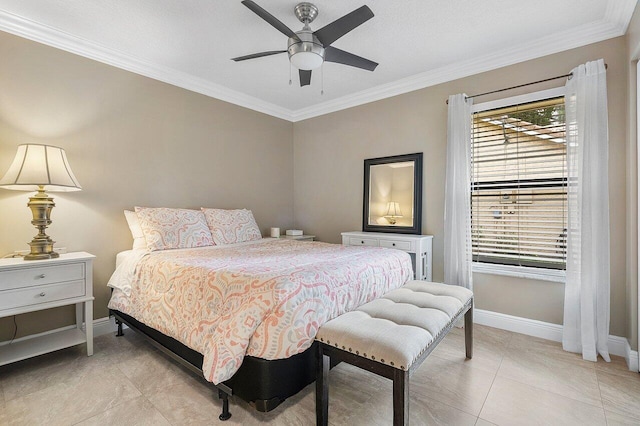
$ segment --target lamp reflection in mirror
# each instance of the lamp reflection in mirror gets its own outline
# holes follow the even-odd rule
[[[59,257],[58,253],[53,250],[54,242],[44,231],[52,222],[50,218],[52,208],[56,206],[51,198],[45,193],[45,189],[51,192],[62,192],[77,191],[82,190],[70,167],[64,150],[58,147],[45,145],[31,144],[18,145],[17,153],[8,171],[0,181],[0,187],[6,189],[38,192],[29,199],[28,207],[32,210],[33,219],[31,223],[38,229],[38,233],[29,244],[31,248],[30,253],[23,258],[29,260],[47,259]]]
[[[392,201],[387,204],[387,211],[385,215],[384,216],[391,225],[395,225],[397,221],[396,218],[398,218],[403,217],[402,213],[400,209],[400,206],[398,202],[397,202]]]

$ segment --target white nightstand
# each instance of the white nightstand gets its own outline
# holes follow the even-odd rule
[[[64,328],[55,332],[47,332],[19,339],[10,344],[0,341],[0,365],[6,364],[86,342],[88,356],[93,355],[93,301],[92,264],[95,256],[85,252],[61,254],[59,258],[43,260],[26,261],[21,258],[0,259],[0,318],[72,304],[76,304],[76,325]],[[83,331],[83,312],[86,326]]]
[[[342,245],[369,246],[382,247],[396,249],[407,252],[411,257],[414,273],[414,279],[432,281],[432,244],[433,236],[429,235],[398,234],[390,233],[362,232],[342,232]]]
[[[289,235],[283,235],[279,238],[294,240],[303,241],[314,241],[315,237],[315,235],[293,235],[295,236]]]

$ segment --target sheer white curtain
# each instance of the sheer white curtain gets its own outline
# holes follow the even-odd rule
[[[471,289],[472,285],[471,224],[470,212],[471,180],[471,144],[472,100],[467,98],[463,93],[449,96],[448,107],[447,147],[444,223],[444,283],[462,286]]]
[[[567,265],[564,309],[563,346],[565,350],[582,354],[585,360],[596,361],[598,353],[609,362],[608,343],[610,312],[610,259],[608,170],[608,127],[606,71],[603,59],[581,65],[572,71],[573,77],[567,82],[565,98],[567,133],[568,199]]]

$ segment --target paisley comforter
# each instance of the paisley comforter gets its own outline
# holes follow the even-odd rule
[[[124,262],[116,269],[108,285],[116,288],[109,303],[109,308],[118,310],[181,342],[205,356],[202,369],[206,379],[216,384],[229,379],[240,367],[245,354],[266,359],[285,359],[310,347],[319,327],[327,321],[374,299],[403,284],[413,276],[410,256],[402,251],[373,247],[355,247],[313,242],[271,239],[265,239],[256,242],[232,245],[160,251],[138,254],[134,261]],[[127,284],[122,286],[123,277],[127,277]]]

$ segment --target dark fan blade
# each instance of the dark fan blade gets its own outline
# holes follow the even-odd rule
[[[325,49],[325,61],[330,62],[338,63],[346,65],[371,71],[374,71],[378,64],[378,63],[369,60],[361,57],[339,49],[330,46]]]
[[[268,51],[252,54],[234,58],[231,59],[234,61],[241,61],[267,56],[288,52],[285,50],[279,50],[277,51]]]
[[[310,70],[299,70],[300,84],[301,87],[308,85],[310,85],[312,71]]]
[[[373,17],[374,15],[370,8],[365,5],[340,18],[320,29],[313,33],[326,48],[335,41],[344,35]]]
[[[251,0],[243,0],[241,3],[243,4],[267,22],[286,36],[295,38],[299,39],[297,35],[289,28],[283,23],[276,18],[264,9]]]

